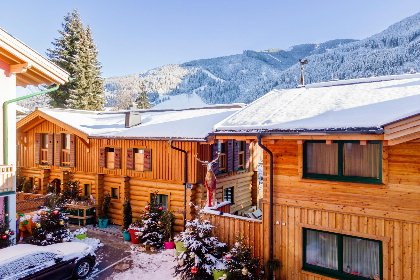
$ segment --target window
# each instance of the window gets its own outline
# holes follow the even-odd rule
[[[71,134],[65,133],[63,134],[62,134],[61,153],[61,161],[62,159],[61,165],[64,166],[70,166],[70,139]]]
[[[377,141],[368,141],[365,145],[361,145],[358,141],[335,141],[329,145],[323,141],[306,141],[304,144],[304,178],[310,178],[343,181],[369,183],[381,183],[382,153],[382,149],[381,142]]]
[[[382,243],[379,241],[339,234],[303,228],[303,269],[309,271],[336,278],[343,279],[373,279],[377,280],[382,279]]]
[[[152,170],[150,168],[150,150],[140,149],[134,149],[134,163],[135,167],[134,170],[139,171],[148,171]],[[146,163],[148,163],[149,161],[149,164]]]
[[[237,142],[238,148],[238,169],[245,169],[246,167],[245,160],[245,156],[246,142],[244,141],[239,141]]]
[[[43,133],[42,135],[41,133],[41,159],[40,164],[48,165],[48,148],[49,146],[48,135],[47,133]]]
[[[228,187],[230,188],[225,188],[224,191],[224,201],[228,201],[232,202],[229,204],[232,205],[234,204],[234,187]]]
[[[91,192],[90,190],[91,190],[90,184],[84,184],[83,191],[84,191],[83,195],[86,196],[90,196]]]
[[[157,194],[158,199],[158,203],[162,205],[163,209],[163,211],[166,211],[168,208],[168,195],[161,194]],[[154,194],[152,194],[154,193],[150,194],[150,198],[152,201],[152,198]]]
[[[114,199],[119,199],[119,189],[117,188],[111,188],[111,198]]]
[[[120,169],[121,167],[121,148],[106,147],[102,147],[100,148],[99,149],[99,167],[104,167],[108,169]]]
[[[221,143],[219,139],[218,141],[218,145],[219,161],[218,159],[219,165],[219,172],[227,172],[227,154],[226,143]]]

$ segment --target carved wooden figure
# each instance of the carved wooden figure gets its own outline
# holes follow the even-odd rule
[[[217,154],[217,158],[216,158],[210,162],[208,161],[203,161],[198,158],[196,153],[196,155],[195,156],[197,160],[198,161],[203,164],[207,166],[207,172],[205,178],[205,182],[207,190],[207,198],[208,204],[206,204],[210,207],[215,205],[216,187],[216,177],[212,169],[213,164],[217,162],[219,158],[219,154]],[[213,204],[212,202],[213,199]]]

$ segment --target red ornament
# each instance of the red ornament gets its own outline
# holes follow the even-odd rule
[[[12,231],[9,233],[13,236],[15,233],[16,232]]]
[[[4,240],[7,239],[7,235],[3,234],[5,235],[3,235],[0,237]]]
[[[191,273],[196,274],[198,271],[198,267],[194,266],[192,267],[191,268]]]
[[[79,189],[78,193],[82,193],[81,189],[80,191]]]
[[[162,211],[163,209],[163,207],[159,207],[159,211]]]
[[[149,206],[147,204],[145,207],[145,210],[149,210]]]
[[[229,254],[230,255],[226,255],[226,259],[229,260],[233,257]]]
[[[59,213],[59,211],[55,210],[53,212],[54,215],[58,215]]]
[[[157,193],[154,193],[154,196],[157,196]]]

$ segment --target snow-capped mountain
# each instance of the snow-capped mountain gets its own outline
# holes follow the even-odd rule
[[[306,59],[310,62],[305,67],[305,83],[311,83],[339,79],[344,79],[406,73],[419,71],[420,53],[420,12],[391,26],[382,32],[362,40],[338,39],[319,44],[306,44],[294,46],[287,50],[245,51],[241,54],[214,58],[197,60],[177,65],[167,65],[146,72],[119,77],[108,78],[105,82],[107,93],[108,106],[115,106],[124,108],[126,100],[137,96],[141,82],[146,83],[146,89],[153,104],[158,104],[169,99],[174,95],[198,95],[206,104],[243,102],[248,103],[263,95],[275,87],[286,88],[296,87],[300,80],[300,67],[298,63],[298,59]]]

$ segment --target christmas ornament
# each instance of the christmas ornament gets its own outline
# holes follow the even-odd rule
[[[53,213],[54,215],[58,215],[59,213],[59,211],[58,210],[54,210]]]
[[[12,231],[9,233],[13,236],[15,233],[16,232]]]
[[[203,238],[204,234],[200,232],[199,235],[200,238]]]
[[[5,234],[9,234],[9,230],[7,230],[6,229]]]
[[[5,235],[3,235],[0,237],[4,240],[7,239],[7,235],[3,234]]]
[[[157,196],[157,193],[154,193],[154,196]]]
[[[149,211],[147,210],[149,210],[149,206],[147,204],[145,207],[145,210]]]
[[[248,275],[248,270],[245,266],[242,270],[242,274],[245,276],[246,275]]]
[[[79,190],[78,193],[81,194],[82,192],[83,191]]]
[[[64,220],[60,220],[59,223],[62,227],[65,223]]]
[[[162,205],[160,208],[159,206],[159,211],[162,211],[163,209]]]
[[[229,254],[227,255],[226,256],[226,260],[229,260],[233,257]]]
[[[184,259],[182,258],[178,260],[178,262],[179,266],[183,266],[184,264]]]
[[[41,223],[36,223],[36,227],[39,228],[41,227]]]
[[[52,238],[52,234],[47,234],[46,237],[47,240],[50,240]]]
[[[191,273],[196,274],[198,271],[198,267],[194,266],[192,267],[191,268]]]

